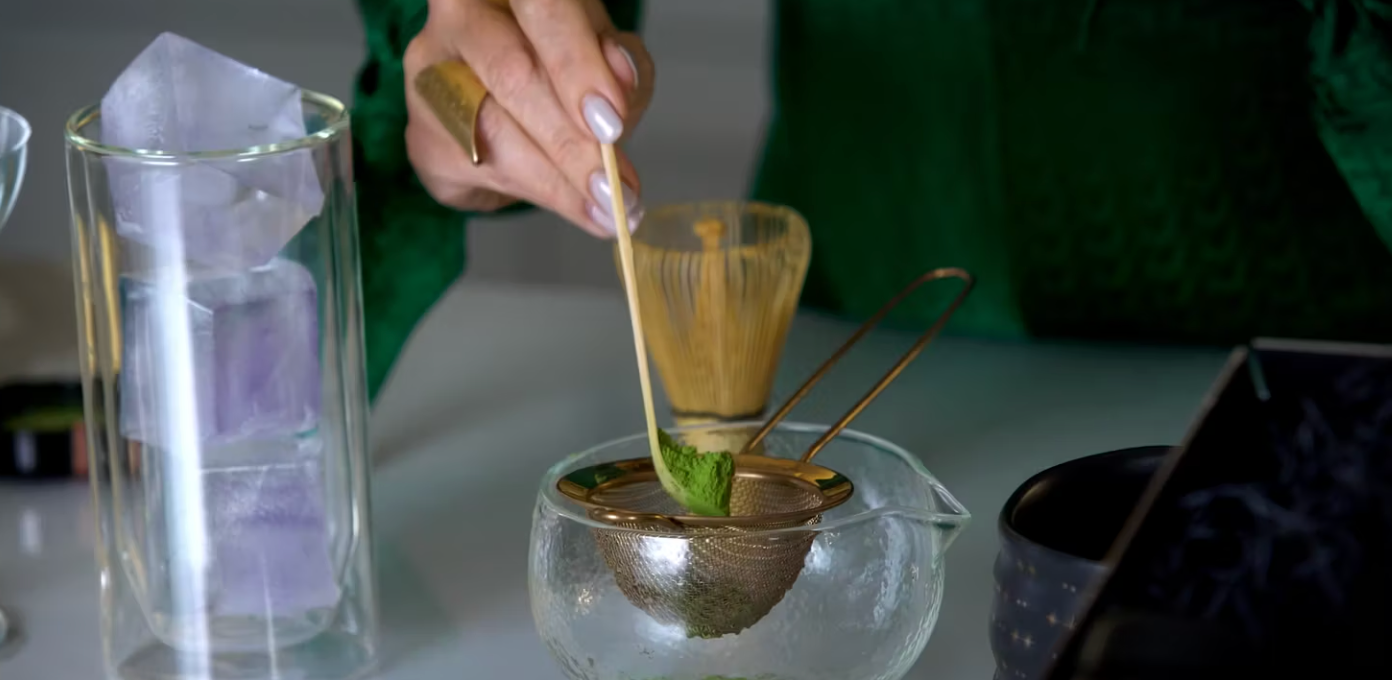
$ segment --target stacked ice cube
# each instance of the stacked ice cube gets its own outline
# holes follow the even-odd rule
[[[324,194],[309,149],[256,159],[208,157],[161,167],[112,156],[105,161],[116,214],[117,235],[159,250],[178,249],[192,265],[234,271],[267,263],[323,208]],[[102,100],[102,141],[109,146],[186,153],[205,153],[272,145],[303,138],[306,132],[299,88],[173,34],[160,35],[122,73]]]
[[[207,561],[172,557],[172,564],[205,564],[211,587],[202,606],[208,614],[280,618],[336,606],[339,593],[331,558],[330,517],[326,511],[325,454],[319,431],[321,397],[319,297],[312,272],[282,254],[288,244],[323,208],[325,198],[312,153],[306,149],[252,158],[207,153],[286,143],[306,136],[300,89],[168,32],[155,39],[120,76],[102,101],[102,141],[107,146],[168,152],[170,160],[161,164],[113,156],[104,159],[123,255],[140,266],[124,266],[120,289],[122,363],[118,422],[122,437],[142,443],[147,487],[181,483],[173,471],[197,469],[201,488],[176,497],[199,499]],[[147,515],[188,512],[187,507],[146,508]],[[193,550],[174,541],[171,551]]]
[[[315,437],[297,442],[281,438],[224,445],[219,453],[236,458],[208,467],[204,474],[205,492],[211,500],[207,519],[214,540],[211,561],[209,610],[216,616],[266,616],[267,604],[273,617],[309,616],[333,607],[339,596],[326,528],[330,519],[322,489],[324,470],[322,443]]]
[[[163,447],[175,445],[174,429],[170,427],[175,399],[186,400],[196,415],[198,439],[207,446],[282,435],[294,436],[315,429],[319,413],[320,390],[318,305],[314,278],[304,266],[286,259],[276,258],[242,272],[189,277],[177,298],[163,293],[155,281],[128,275],[120,284],[123,301],[123,351],[121,429],[123,437]],[[170,360],[179,350],[169,345],[186,343],[193,365]],[[192,395],[176,395],[180,379],[191,378]],[[185,326],[172,336],[169,326],[175,323]]]

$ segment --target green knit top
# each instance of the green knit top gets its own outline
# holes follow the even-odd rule
[[[1156,342],[1237,343],[1258,335],[1392,342],[1392,21],[1392,0],[780,0],[775,5],[773,109],[752,197],[795,207],[809,220],[815,247],[803,302],[851,317],[865,317],[921,272],[936,266],[962,266],[979,276],[978,290],[952,323],[956,333],[1001,337],[1043,336]],[[463,270],[465,215],[435,204],[415,178],[405,154],[402,50],[424,23],[426,0],[359,0],[370,51],[358,81],[353,114],[370,386],[375,394],[416,322]],[[923,327],[954,291],[944,284],[906,303],[893,322],[905,327]],[[639,19],[637,0],[610,0],[611,13],[620,27],[631,31]]]

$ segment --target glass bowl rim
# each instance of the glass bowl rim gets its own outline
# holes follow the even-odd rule
[[[101,156],[175,163],[218,160],[246,160],[283,154],[292,151],[320,146],[338,136],[349,127],[350,116],[348,108],[337,98],[302,88],[300,100],[327,112],[325,125],[322,129],[299,138],[271,144],[234,149],[193,152],[179,152],[160,150],[136,149],[104,144],[80,133],[83,128],[99,119],[101,115],[101,103],[90,104],[77,109],[66,121],[64,135],[69,145],[80,150]]]
[[[4,147],[0,147],[0,156],[7,156],[11,154],[17,153],[25,148],[30,140],[32,135],[32,125],[25,117],[14,110],[0,105],[0,118],[6,118],[18,122],[22,127],[22,131],[17,140],[14,144]]]
[[[885,516],[907,516],[924,521],[940,521],[958,526],[965,525],[971,518],[970,512],[926,467],[918,457],[888,440],[846,427],[831,441],[848,440],[877,449],[894,457],[906,464],[919,480],[929,486],[944,505],[935,511],[900,505],[889,505],[865,510],[816,524],[816,531],[827,531]],[[567,456],[547,469],[538,492],[538,504],[559,517],[594,529],[659,537],[673,535],[659,530],[620,527],[590,518],[574,503],[567,500],[556,487],[561,477],[572,472],[576,461],[608,449],[647,438],[647,432],[639,432],[610,440]],[[672,433],[747,427],[758,428],[765,423],[758,419],[663,428]],[[831,425],[788,421],[778,424],[770,434],[787,433],[818,435],[827,431]],[[740,535],[768,535],[806,531],[807,527],[798,526],[774,529],[744,531]]]

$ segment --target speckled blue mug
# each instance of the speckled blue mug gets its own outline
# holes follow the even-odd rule
[[[1080,595],[1088,585],[1105,573],[1101,560],[1170,448],[1155,446],[1126,449],[1077,459],[1040,472],[1018,487],[1003,507],[998,522],[1001,546],[994,568],[995,594],[990,621],[991,644],[996,662],[995,680],[1040,680],[1054,651],[1055,645],[1074,625]]]

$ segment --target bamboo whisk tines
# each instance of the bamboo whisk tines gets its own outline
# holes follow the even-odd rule
[[[810,238],[804,221],[792,209],[756,203],[721,202],[667,206],[649,213],[634,241],[635,271],[644,326],[652,355],[679,424],[758,418],[763,413],[800,294],[810,255]]]

